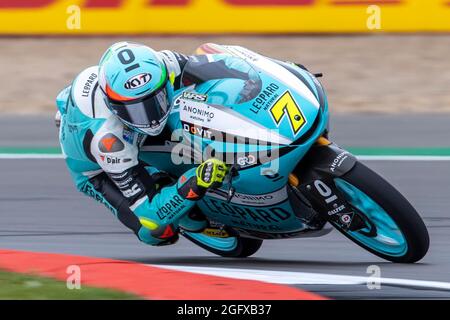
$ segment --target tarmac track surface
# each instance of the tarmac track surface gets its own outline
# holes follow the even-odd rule
[[[336,231],[322,238],[278,240],[266,241],[260,251],[249,259],[227,259],[214,256],[182,238],[175,246],[156,248],[143,245],[104,208],[76,191],[61,159],[1,159],[0,163],[2,170],[0,201],[0,247],[15,249],[76,254],[133,260],[148,264],[215,268],[264,270],[268,272],[300,272],[368,277],[367,266],[376,265],[380,267],[382,278],[395,278],[450,282],[450,196],[450,161],[369,161],[365,163],[385,177],[405,195],[421,214],[430,232],[431,246],[428,255],[420,262],[413,265],[393,264],[382,260],[366,252],[349,241]],[[335,140],[340,144],[351,146],[446,146],[442,136],[446,130],[442,128],[450,122],[450,116],[410,116],[406,118],[387,116],[340,116],[335,117],[333,127]],[[380,289],[371,290],[364,284],[336,284],[332,278],[328,284],[326,279],[321,282],[310,284],[292,281],[287,283],[334,298],[450,298],[450,291],[446,289],[431,289],[409,284],[382,285]],[[52,146],[57,145],[49,117],[20,118],[30,130],[16,135],[15,141],[11,135],[18,119],[6,118],[0,120],[0,145]],[[7,133],[11,138],[5,139]]]

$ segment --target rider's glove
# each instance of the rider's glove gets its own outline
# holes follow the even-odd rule
[[[228,171],[228,166],[223,162],[217,159],[208,159],[195,169],[194,168],[185,173],[178,181],[178,192],[183,198],[194,201],[201,199],[206,193],[208,189],[217,188],[221,186]]]
[[[215,188],[219,188],[222,184],[225,177],[229,169],[227,165],[224,162],[217,159],[212,158],[203,162],[196,170],[197,181],[197,185],[206,189]]]

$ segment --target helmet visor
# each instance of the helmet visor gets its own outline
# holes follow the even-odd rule
[[[111,110],[123,121],[131,126],[138,128],[156,128],[160,126],[168,116],[170,109],[170,104],[168,100],[167,90],[165,86],[164,86],[159,89],[150,95],[142,98],[129,101],[118,101],[110,99],[106,99]]]

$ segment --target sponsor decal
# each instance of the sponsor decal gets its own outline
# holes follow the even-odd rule
[[[341,216],[340,219],[343,223],[348,224],[350,224],[352,220],[351,216],[349,214],[345,214]]]
[[[137,194],[142,191],[142,190],[137,183],[132,186],[132,187],[128,189],[122,190],[123,195],[128,198],[129,198]]]
[[[253,113],[258,114],[261,109],[267,110],[268,109],[270,105],[272,105],[275,100],[280,95],[276,92],[280,89],[278,85],[274,83],[271,83],[263,89],[259,95],[255,98],[251,105],[250,109]]]
[[[238,56],[243,58],[249,61],[255,62],[258,61],[260,56],[251,51],[245,49],[245,48],[234,46],[236,47],[231,47],[227,46],[227,50],[228,50],[233,53],[238,55]]]
[[[93,84],[97,78],[97,74],[95,73],[91,73],[91,74],[87,80],[86,81],[83,87],[82,94],[83,97],[88,97],[90,94],[91,90],[93,86]]]
[[[183,123],[183,130],[197,136],[204,138],[210,139],[214,136],[215,136],[212,131],[207,128],[195,126],[195,125],[188,123]]]
[[[266,229],[277,230],[279,229],[278,224],[290,218],[292,214],[282,207],[259,208],[251,207],[244,207],[216,199],[204,198],[203,202],[213,214],[225,216],[235,224],[242,226],[266,230]]]
[[[112,156],[104,155],[100,155],[100,159],[104,162],[108,164],[116,165],[117,164],[126,163],[132,161],[132,159],[130,158],[120,159],[122,158]]]
[[[207,101],[207,95],[202,94],[191,91],[186,91],[182,93],[182,98],[196,101],[205,102]]]
[[[113,178],[115,180],[119,180],[125,178],[129,173],[130,172],[126,171],[125,172],[117,174],[113,173],[110,174],[111,178]]]
[[[210,128],[192,124],[192,123],[182,121],[182,125],[183,131],[187,132],[191,134],[199,137],[204,138],[218,142],[221,142],[235,144],[259,144],[259,141],[242,136],[238,136],[224,132],[219,131],[211,129]]]
[[[117,164],[121,163],[121,159],[117,157],[106,157],[106,163],[111,164]]]
[[[134,196],[138,194],[144,190],[142,184],[134,179],[132,168],[125,171],[120,173],[110,173],[109,175],[113,180],[116,185],[125,197],[129,198]]]
[[[228,108],[223,108],[220,106],[211,106],[206,103],[180,98],[175,101],[174,106],[180,109],[180,120],[184,123],[191,124],[200,127],[207,128],[213,132],[217,139],[221,138],[223,134],[232,136],[243,137],[249,141],[253,141],[252,143],[264,144],[268,142],[278,144],[290,144],[292,140],[280,135],[274,130],[270,130],[233,110]],[[223,139],[219,141],[225,141]]]
[[[230,236],[226,231],[222,229],[206,228],[202,233],[208,236],[213,237],[222,238],[226,238]]]
[[[99,148],[101,152],[108,153],[117,152],[123,150],[125,146],[124,145],[123,143],[118,137],[111,133],[108,133],[101,138],[99,142]]]
[[[244,203],[245,201],[252,202],[256,202],[259,204],[266,203],[272,201],[274,198],[274,196],[270,194],[264,195],[255,195],[239,194],[240,193],[236,194],[235,195],[236,198],[242,200]]]
[[[244,167],[255,164],[257,161],[257,157],[251,154],[241,157],[238,157],[237,160],[237,164],[238,164],[242,167]]]
[[[169,199],[163,204],[161,206],[156,212],[158,216],[161,220],[170,219],[177,215],[181,210],[185,208],[184,202],[181,196],[180,195],[176,195]]]
[[[134,139],[135,135],[135,132],[128,128],[129,127],[124,127],[122,136],[125,141],[131,144],[133,144]]]
[[[117,180],[116,184],[119,188],[120,189],[121,189],[128,186],[128,184],[129,184],[133,181],[133,177],[129,177],[124,180],[118,181]]]
[[[111,211],[116,215],[117,214],[117,210],[102,196],[102,194],[97,191],[90,183],[86,183],[82,188],[82,192],[89,196],[93,198],[98,202],[103,204],[104,205]]]
[[[187,115],[189,119],[199,121],[203,123],[210,122],[215,117],[215,113],[213,111],[210,107],[211,106],[204,105],[200,106],[190,105],[184,105],[183,108],[183,112]]]
[[[242,228],[256,229],[265,231],[270,232],[275,232],[283,230],[277,225],[267,225],[261,224],[245,221],[233,219],[229,220],[233,226],[239,226]]]
[[[200,196],[191,188],[190,189],[186,196],[186,199],[196,199]]]
[[[78,125],[74,124],[67,124],[68,131],[71,133],[77,133],[79,132]]]
[[[341,166],[344,161],[348,158],[349,154],[347,151],[345,151],[336,156],[336,157],[333,161],[330,167],[330,171],[333,172]]]
[[[287,200],[288,196],[286,186],[280,189],[271,193],[263,194],[245,194],[236,192],[233,197],[231,201],[232,204],[246,205],[251,206],[265,207],[274,205],[279,204]],[[215,198],[221,200],[226,200],[228,196],[226,192],[221,192],[221,190],[217,190],[216,192],[208,192],[207,195],[212,198]]]
[[[164,230],[162,234],[158,236],[157,237],[161,239],[166,239],[170,238],[174,236],[174,232],[171,226],[172,225],[168,225]]]
[[[127,80],[124,85],[125,89],[130,89],[128,90],[140,88],[142,87],[150,81],[152,77],[149,73],[141,73]]]
[[[328,215],[334,215],[338,213],[339,213],[345,209],[346,209],[346,206],[345,205],[341,205],[332,210],[328,211]]]

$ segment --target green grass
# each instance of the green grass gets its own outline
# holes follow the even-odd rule
[[[61,149],[58,147],[0,147],[0,153],[24,154],[61,154]]]
[[[121,299],[141,299],[131,294],[121,292],[112,290],[82,286],[81,289],[75,289],[71,290],[67,288],[65,282],[39,276],[29,275],[0,271],[0,300],[8,299],[19,300],[46,300],[50,299],[63,300],[78,300]]]

